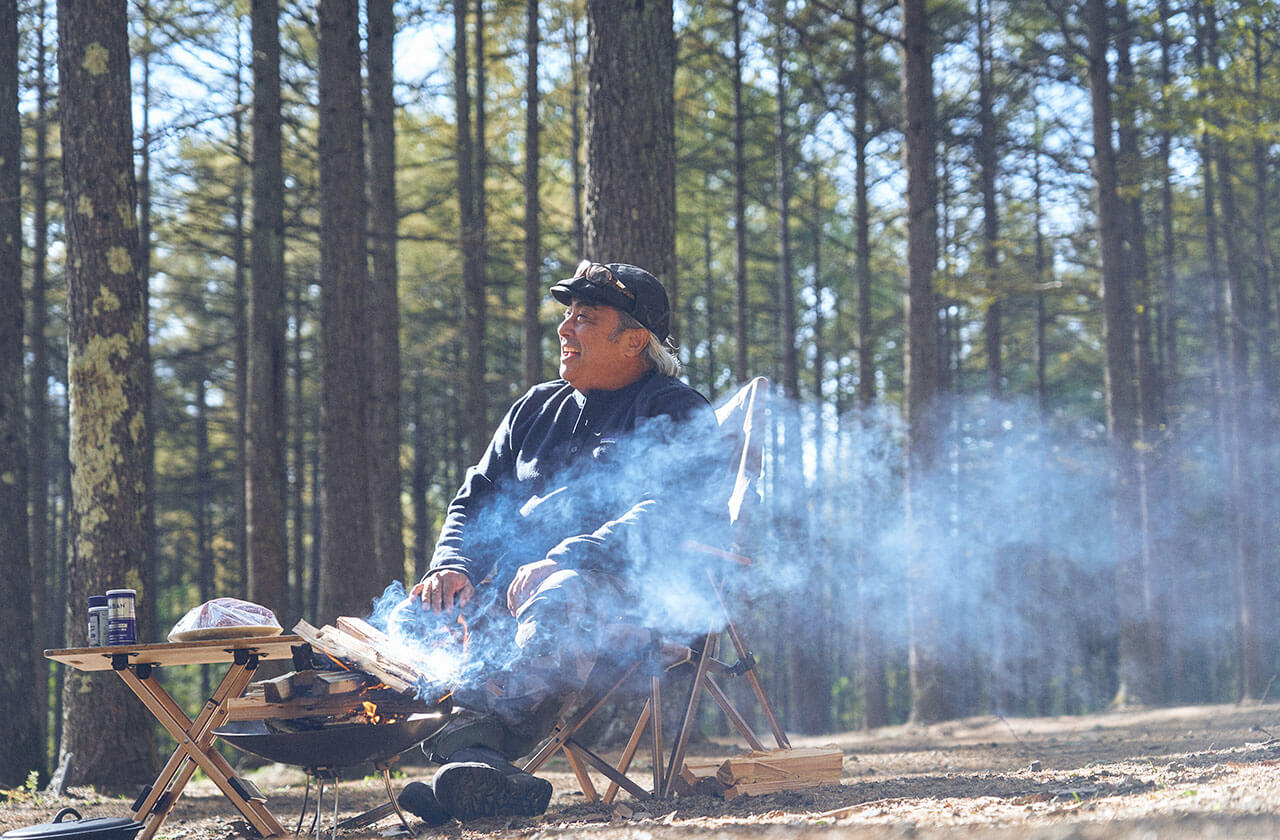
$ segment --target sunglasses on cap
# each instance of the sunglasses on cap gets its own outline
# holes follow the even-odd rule
[[[619,280],[607,266],[587,260],[582,260],[579,264],[572,278],[573,281],[583,280],[592,285],[602,289],[612,289],[618,291],[635,305],[635,293]]]

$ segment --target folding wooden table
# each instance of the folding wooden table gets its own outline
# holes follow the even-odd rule
[[[134,819],[145,823],[136,840],[150,840],[167,817],[197,767],[204,771],[253,827],[265,838],[287,833],[265,805],[266,800],[250,781],[235,776],[233,768],[213,747],[215,729],[226,719],[225,700],[241,695],[262,660],[291,658],[295,646],[307,644],[299,636],[286,636],[213,639],[201,641],[46,650],[45,657],[83,671],[115,671],[177,742],[177,747],[153,784],[145,788],[133,805]],[[229,669],[194,720],[190,719],[153,676],[154,667],[199,664],[229,664]]]

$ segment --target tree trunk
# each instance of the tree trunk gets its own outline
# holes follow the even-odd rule
[[[250,315],[249,310],[247,240],[254,235],[246,231],[246,168],[256,169],[251,150],[246,148],[244,128],[243,62],[238,62],[236,68],[236,110],[233,117],[235,152],[240,162],[232,190],[233,240],[233,261],[234,377],[236,430],[235,439],[235,485],[234,494],[236,515],[234,522],[235,557],[238,576],[237,595],[248,599],[250,583],[249,537],[250,519],[247,496],[250,482],[249,472],[250,404],[249,371]],[[251,46],[258,4],[254,3],[250,11]],[[237,56],[241,53],[241,33],[238,25],[236,31]],[[251,59],[250,76],[254,64],[262,58],[256,55]]]
[[[1176,391],[1179,377],[1177,347],[1177,304],[1175,284],[1175,262],[1176,244],[1174,228],[1174,201],[1172,157],[1173,143],[1172,123],[1174,108],[1167,93],[1163,93],[1160,102],[1161,129],[1158,143],[1161,237],[1161,298],[1157,318],[1159,339],[1157,352],[1162,410],[1166,407],[1170,395]],[[1174,76],[1171,68],[1173,36],[1171,32],[1169,0],[1159,0],[1160,33],[1160,90],[1169,92]]]
[[[779,254],[778,271],[778,300],[782,383],[786,397],[791,401],[799,400],[798,361],[796,338],[795,293],[793,280],[790,230],[791,218],[790,209],[792,177],[789,156],[787,85],[787,74],[784,57],[787,47],[785,43],[785,2],[777,9],[775,57],[776,84],[775,145],[775,166],[776,188],[779,202],[778,213]],[[787,434],[788,441],[793,440],[793,435]]]
[[[583,143],[582,86],[580,60],[580,42],[576,9],[571,9],[568,14],[568,30],[567,34],[570,77],[570,134],[572,182],[572,215],[573,221],[572,238],[576,260],[586,253],[584,208],[585,204],[585,192],[582,153]]]
[[[471,99],[469,88],[466,0],[454,0],[454,94],[456,114],[456,162],[458,170],[459,236],[463,275],[463,315],[465,366],[463,390],[464,428],[469,430],[463,448],[476,458],[485,444],[484,430],[488,428],[484,381],[486,364],[484,339],[486,328],[486,305],[483,275],[476,258],[482,235],[478,225],[475,150],[471,124]]]
[[[855,11],[857,23],[854,34],[854,136],[855,184],[854,188],[855,270],[857,293],[857,400],[860,411],[853,432],[861,442],[865,430],[862,426],[870,421],[867,415],[876,399],[875,357],[871,299],[872,293],[870,222],[867,165],[867,150],[870,138],[870,99],[867,83],[868,28],[863,24],[864,0],[856,0]],[[857,509],[856,579],[858,659],[864,706],[863,726],[868,729],[884,726],[890,723],[882,630],[883,604],[876,591],[868,567],[870,560],[867,536],[872,532],[871,514],[860,494]],[[855,446],[855,452],[864,452],[860,442]]]
[[[982,249],[984,279],[988,300],[984,333],[987,359],[987,393],[993,400],[1001,398],[1003,389],[1001,299],[999,284],[999,225],[996,189],[998,155],[994,106],[994,86],[989,31],[992,22],[988,19],[989,6],[979,0],[976,21],[978,42],[977,49],[979,84],[978,98],[979,128],[977,139],[977,154],[983,214]]]
[[[365,228],[366,214],[358,0],[321,0],[319,7],[319,55],[321,231],[321,351],[323,508],[319,620],[330,621],[340,615],[364,615],[387,582],[369,575],[363,565],[374,555],[369,474],[369,351],[367,309],[369,290]]]
[[[1134,376],[1137,417],[1134,453],[1139,511],[1137,543],[1140,557],[1139,571],[1147,602],[1149,655],[1157,675],[1148,702],[1165,702],[1170,687],[1164,662],[1166,601],[1163,593],[1169,576],[1168,568],[1155,566],[1166,559],[1154,549],[1149,475],[1154,467],[1150,439],[1157,429],[1157,392],[1155,365],[1151,350],[1150,301],[1148,293],[1148,256],[1141,193],[1142,154],[1136,116],[1132,106],[1123,109],[1118,121],[1118,170],[1121,220],[1122,251],[1126,262],[1123,270],[1130,288]],[[1124,6],[1121,2],[1116,12],[1119,18],[1116,42],[1117,86],[1127,102],[1135,102],[1133,65],[1131,60],[1132,30]]]
[[[136,589],[141,605],[153,598],[146,547],[147,450],[151,431],[147,424],[148,336],[144,282],[140,274],[125,2],[58,3],[60,106],[67,235],[68,318],[68,380],[71,432],[72,492],[70,564],[67,587],[69,640],[75,646],[85,644],[84,605],[88,596],[121,586]],[[63,752],[76,756],[70,781],[105,784],[151,780],[156,769],[151,717],[123,683],[74,671],[65,680]],[[143,619],[138,638],[150,640],[153,628]]]
[[[1047,286],[1047,275],[1050,263],[1045,245],[1043,200],[1044,180],[1041,162],[1041,152],[1038,147],[1034,156],[1034,227],[1035,233],[1034,256],[1034,275],[1036,291],[1035,368],[1035,392],[1038,423],[1043,431],[1047,414],[1047,379],[1046,375],[1048,350],[1046,340],[1048,317],[1044,290]],[[1037,119],[1036,134],[1040,134],[1040,123]]]
[[[48,579],[57,569],[50,556],[50,513],[49,509],[50,469],[48,453],[60,451],[54,443],[59,439],[52,428],[49,407],[49,344],[46,334],[48,319],[47,287],[48,213],[48,139],[49,131],[48,108],[49,97],[44,29],[46,24],[45,3],[39,3],[34,33],[36,114],[33,129],[35,151],[30,165],[32,188],[32,278],[30,291],[31,317],[29,322],[28,345],[31,356],[28,437],[30,504],[30,542],[34,627],[33,650],[38,651],[55,646],[49,642],[56,634],[50,625],[61,622],[62,614],[54,612],[48,600]],[[35,657],[39,743],[43,747],[48,741],[49,704],[49,662],[42,657]],[[46,760],[42,752],[42,768]]]
[[[311,595],[314,577],[310,572],[305,546],[307,511],[304,500],[305,496],[307,469],[307,412],[303,397],[303,384],[305,377],[302,347],[305,311],[303,304],[304,290],[300,284],[294,284],[292,307],[294,325],[290,350],[292,362],[292,425],[293,433],[291,438],[292,466],[290,473],[290,489],[292,526],[291,541],[291,557],[294,585],[291,590],[292,613],[311,620],[315,619],[315,600]],[[318,496],[318,490],[313,483],[312,496]]]
[[[429,565],[433,543],[427,496],[430,485],[430,455],[428,451],[429,439],[424,411],[423,374],[420,370],[413,375],[413,452],[412,485],[414,545],[413,557],[414,563],[413,580],[421,580]]]
[[[928,44],[929,26],[925,0],[900,0],[903,46],[904,165],[907,178],[907,294],[905,302],[906,353],[905,366],[907,441],[906,490],[907,527],[910,533],[930,534],[934,514],[927,506],[924,485],[938,461],[939,436],[937,407],[938,379],[937,322],[932,280],[936,253],[936,227],[932,58]],[[943,719],[952,713],[942,640],[944,578],[927,565],[926,551],[915,549],[908,558],[909,673],[912,697],[911,719],[922,724]]]
[[[247,599],[250,575],[249,560],[248,460],[249,438],[249,311],[246,248],[246,210],[244,198],[246,187],[241,177],[234,187],[233,212],[235,228],[233,250],[234,261],[232,302],[234,325],[234,379],[236,425],[235,444],[236,455],[234,500],[235,504],[234,539],[238,595]],[[237,151],[244,155],[243,118],[239,112],[235,115]]]
[[[867,88],[867,27],[863,25],[864,0],[856,0],[854,38],[854,199],[855,275],[858,294],[858,401],[860,413],[851,432],[856,436],[855,452],[863,453],[863,424],[868,422],[867,412],[876,400],[876,344],[872,330],[872,243],[870,239],[870,207],[867,172],[867,148],[870,137],[870,98]],[[856,518],[855,566],[857,571],[855,589],[858,606],[858,664],[863,700],[863,726],[867,729],[888,725],[888,687],[884,678],[884,651],[881,616],[884,605],[877,596],[868,567],[870,562],[867,536],[873,529],[869,508],[859,496]]]
[[[1256,535],[1257,492],[1254,486],[1252,459],[1246,450],[1252,450],[1257,443],[1250,427],[1248,324],[1252,317],[1246,295],[1242,249],[1237,232],[1242,224],[1235,199],[1234,164],[1226,133],[1229,127],[1220,111],[1215,111],[1217,136],[1212,146],[1221,200],[1223,242],[1227,268],[1224,307],[1228,346],[1223,385],[1223,406],[1226,432],[1225,447],[1232,527],[1230,536],[1237,592],[1242,697],[1260,698],[1272,670],[1263,658],[1264,640],[1259,617],[1263,609],[1260,596],[1265,586],[1261,572]],[[1215,3],[1205,3],[1208,60],[1211,74],[1217,74]]]
[[[252,125],[253,197],[251,291],[247,367],[248,421],[246,453],[247,567],[247,599],[276,611],[282,624],[290,628],[299,616],[289,615],[286,533],[286,377],[284,237],[284,197],[278,0],[254,0],[251,7],[253,95]]]
[[[527,0],[526,13],[526,85],[524,203],[524,255],[523,366],[525,387],[530,388],[542,380],[543,356],[539,311],[543,294],[540,277],[541,253],[540,205],[539,197],[540,145],[538,71],[539,29],[539,0]]]
[[[1280,369],[1276,362],[1273,342],[1276,335],[1272,319],[1275,270],[1271,238],[1269,185],[1274,177],[1269,161],[1269,142],[1260,135],[1252,143],[1253,182],[1255,186],[1254,224],[1258,303],[1255,323],[1258,337],[1258,371],[1262,389],[1258,399],[1257,417],[1253,419],[1263,451],[1275,453],[1278,440],[1277,426],[1280,416],[1274,397],[1280,392]],[[1258,635],[1266,646],[1260,654],[1264,661],[1269,657],[1273,662],[1278,652],[1276,635],[1278,614],[1276,603],[1278,593],[1273,563],[1271,567],[1261,566],[1257,577]],[[1268,84],[1265,80],[1266,59],[1264,47],[1265,23],[1257,22],[1251,30],[1253,44],[1254,104],[1261,112]],[[1261,493],[1257,498],[1254,514],[1258,523],[1280,521],[1280,507],[1273,493]],[[1259,542],[1265,544],[1266,538],[1258,533]],[[1261,485],[1265,482],[1260,475],[1257,482]],[[1255,117],[1261,125],[1262,114]]]
[[[466,257],[470,260],[472,280],[468,287],[468,297],[474,317],[469,323],[469,350],[478,360],[471,372],[471,395],[478,423],[468,428],[470,440],[469,452],[472,459],[478,459],[489,441],[488,404],[485,379],[488,369],[487,346],[488,322],[488,284],[487,277],[488,255],[487,179],[488,161],[487,136],[487,79],[484,0],[475,0],[475,95],[471,100],[475,121],[471,148],[474,170],[473,241]]]
[[[209,440],[209,418],[206,383],[203,374],[197,374],[194,397],[196,446],[195,473],[195,505],[197,580],[198,596],[202,604],[215,597],[214,591],[215,563],[212,548],[211,518],[212,476]],[[209,698],[211,691],[211,680],[210,669],[203,665],[200,669],[200,696]]]
[[[872,292],[870,221],[867,166],[867,151],[870,135],[870,98],[867,84],[868,30],[863,23],[865,0],[856,0],[854,42],[854,135],[855,183],[854,187],[855,271],[857,290],[857,350],[858,368],[857,393],[859,412],[853,432],[858,437],[855,452],[862,453],[863,427],[876,396],[871,296]],[[858,659],[864,706],[863,726],[871,729],[890,723],[881,618],[883,605],[875,592],[868,569],[870,554],[866,537],[872,530],[868,506],[859,494],[856,532],[859,538],[855,547]]]
[[[719,226],[709,215],[703,218],[702,228],[703,254],[702,259],[704,314],[703,324],[706,346],[706,365],[705,396],[714,403],[718,392],[717,379],[719,373],[716,352],[717,321],[715,309],[716,288],[718,279],[714,259],[713,226]],[[703,172],[703,192],[708,195],[712,195],[711,176],[710,172]],[[691,306],[688,323],[693,324],[693,312]]]
[[[675,181],[674,92],[675,45],[672,0],[637,3],[626,0],[587,0],[588,73],[586,197],[586,256],[600,262],[621,261],[643,266],[666,285],[673,309],[677,303],[672,285],[675,274]],[[637,217],[636,208],[645,208]]]
[[[405,562],[400,462],[401,424],[401,364],[397,250],[398,239],[395,149],[395,113],[393,54],[396,25],[393,0],[367,0],[368,36],[369,163],[372,266],[369,328],[371,339],[371,373],[370,438],[371,454],[370,473],[376,567],[369,572],[384,583],[405,578]]]
[[[815,623],[814,644],[803,646],[794,662],[802,678],[795,681],[805,689],[799,694],[796,712],[801,732],[822,733],[832,731],[833,658],[835,654],[834,631],[839,623],[834,618],[839,596],[825,585],[819,593],[807,592],[793,600],[799,614],[807,608],[812,613]],[[823,210],[821,200],[821,167],[815,163],[812,168],[811,222],[812,228],[812,296],[816,303],[813,315],[813,425],[812,447],[819,453],[810,490],[810,498],[817,500],[827,496],[827,438],[825,434],[825,382],[826,350],[822,301],[825,295],[822,271]],[[811,557],[817,558],[817,570],[824,580],[834,581],[837,577],[833,567],[833,545],[827,542],[823,519],[833,513],[822,504],[815,504],[809,510],[802,544],[807,544]]]
[[[745,143],[744,135],[745,117],[743,105],[743,68],[745,61],[742,39],[742,12],[740,0],[731,0],[733,27],[733,152],[734,212],[734,331],[735,343],[734,374],[736,382],[746,382],[749,376],[748,362],[746,248],[746,219],[745,204],[746,182]]]
[[[1276,330],[1272,318],[1275,275],[1274,252],[1270,237],[1270,214],[1269,179],[1272,175],[1269,163],[1269,142],[1265,136],[1257,136],[1252,143],[1252,165],[1255,190],[1254,221],[1254,244],[1257,278],[1258,309],[1256,323],[1260,377],[1267,393],[1274,395],[1280,392],[1280,367],[1276,363],[1273,346]],[[1269,89],[1269,83],[1266,79],[1268,60],[1265,23],[1257,22],[1251,29],[1253,45],[1253,107],[1257,109],[1254,119],[1258,125],[1265,119],[1265,96]],[[1276,427],[1271,416],[1263,419],[1263,428],[1271,430]]]
[[[1111,139],[1112,127],[1111,88],[1107,56],[1110,41],[1105,0],[1086,0],[1085,20],[1088,37],[1088,77],[1093,126],[1094,170],[1097,198],[1097,219],[1101,258],[1106,403],[1112,490],[1112,505],[1120,652],[1120,686],[1116,699],[1121,704],[1155,696],[1158,670],[1150,648],[1148,603],[1141,560],[1138,464],[1134,453],[1137,440],[1138,408],[1134,377],[1132,299],[1123,251],[1117,167]]]
[[[858,405],[864,410],[869,409],[876,397],[876,387],[874,365],[874,339],[872,335],[871,298],[872,290],[869,188],[867,170],[867,152],[870,139],[870,117],[871,105],[867,82],[867,27],[861,23],[864,13],[864,0],[856,0],[855,11],[859,22],[855,29],[854,42],[854,101],[855,209],[854,216],[856,253],[858,362]]]
[[[34,689],[45,685],[32,679],[44,670],[37,668],[35,612],[28,608],[32,603],[32,576],[28,536],[28,459],[24,391],[21,189],[21,126],[18,107],[18,10],[16,2],[0,4],[0,143],[0,314],[0,433],[0,532],[8,536],[0,542],[0,603],[13,605],[5,667],[0,678],[0,744],[0,784],[13,788],[23,785],[30,770],[44,771],[44,745],[40,739],[39,708]]]
[[[142,123],[135,178],[138,202],[137,213],[139,228],[138,270],[142,285],[144,317],[149,318],[150,305],[149,282],[151,271],[151,255],[152,207],[150,187],[151,153],[150,111],[152,106],[151,95],[152,25],[149,0],[144,0],[140,5],[140,15],[144,29],[138,56],[141,73],[140,115]],[[144,542],[143,553],[150,567],[146,575],[158,586],[160,581],[158,557],[156,553],[154,464],[155,464],[154,432],[146,441],[144,462],[145,483],[144,516]],[[150,347],[148,342],[144,400],[145,423],[150,430],[155,428],[152,393],[154,385],[149,358]],[[154,613],[154,604],[146,602],[139,605]]]

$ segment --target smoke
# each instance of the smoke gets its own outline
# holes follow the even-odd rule
[[[780,674],[789,656],[819,663],[821,674],[791,669],[789,680],[811,679],[823,702],[834,702],[837,716],[861,709],[867,650],[877,652],[875,667],[897,674],[891,699],[901,709],[910,646],[922,645],[952,679],[956,711],[1063,713],[1101,707],[1115,691],[1118,623],[1113,517],[1105,430],[1097,420],[1042,416],[1030,403],[959,400],[940,408],[941,444],[930,467],[906,471],[903,419],[888,407],[843,416],[772,398],[763,478],[755,486],[761,498],[732,533],[728,528],[726,444],[720,433],[653,421],[629,436],[605,440],[585,465],[497,489],[484,515],[472,522],[468,546],[493,553],[492,581],[481,585],[464,619],[505,604],[505,582],[521,563],[552,556],[597,558],[603,526],[609,523],[606,557],[619,587],[593,590],[592,615],[569,630],[616,620],[656,629],[665,637],[685,642],[725,623],[711,580],[716,580],[766,672]],[[1148,504],[1147,582],[1155,587],[1138,598],[1165,633],[1170,655],[1207,662],[1231,644],[1230,589],[1197,561],[1221,551],[1220,516],[1225,504],[1212,480],[1214,447],[1197,443],[1184,446],[1179,485],[1188,488],[1168,505]],[[520,666],[520,649],[474,634],[464,648],[458,616],[396,616],[406,592],[395,582],[375,605],[371,621],[411,645],[439,682],[475,687],[496,671]],[[748,555],[751,564],[689,548],[690,540]],[[565,536],[593,535],[564,555],[556,555]]]

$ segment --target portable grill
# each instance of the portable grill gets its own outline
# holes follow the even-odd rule
[[[411,831],[407,819],[398,804],[391,785],[390,770],[401,754],[428,740],[449,720],[451,709],[447,701],[431,711],[413,714],[392,721],[350,723],[350,715],[335,716],[328,719],[309,718],[292,721],[243,720],[226,723],[213,733],[237,749],[272,762],[301,767],[307,776],[307,785],[295,833],[299,833],[309,809],[312,778],[316,780],[317,790],[314,823],[317,839],[320,835],[320,815],[327,780],[333,780],[334,818],[333,831],[364,826],[395,812],[406,831]],[[338,823],[338,784],[343,770],[372,761],[381,773],[389,802]]]
[[[227,722],[213,733],[238,749],[274,762],[301,767],[307,775],[307,787],[295,834],[299,832],[308,811],[312,778],[319,783],[314,821],[317,840],[320,835],[320,815],[326,781],[334,780],[334,836],[339,828],[364,827],[395,812],[406,832],[412,832],[391,788],[390,769],[401,754],[434,736],[449,720],[453,712],[450,689],[430,673],[424,673],[418,655],[360,618],[338,617],[336,624],[318,628],[300,620],[293,631],[307,643],[293,651],[295,672],[253,684],[244,696],[229,699],[226,704]],[[389,802],[339,823],[337,783],[344,769],[372,761],[382,774]]]

